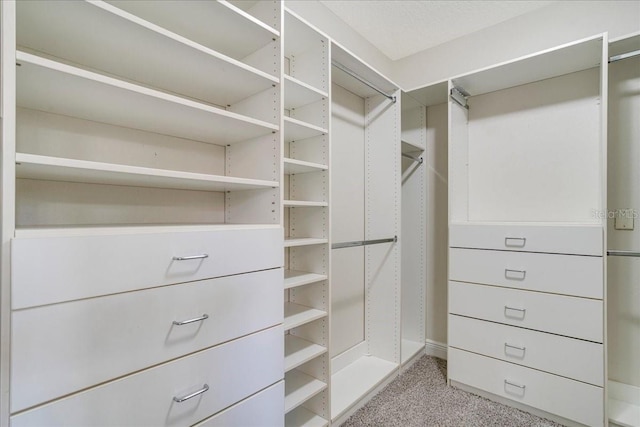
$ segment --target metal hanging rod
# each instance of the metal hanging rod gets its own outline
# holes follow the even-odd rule
[[[396,235],[392,238],[372,240],[356,241],[340,243],[336,243],[332,244],[332,249],[348,248],[349,247],[365,246],[384,243],[395,243],[398,239]]]
[[[621,250],[608,250],[607,253],[608,256],[613,256],[632,257],[640,257],[640,252],[635,251]]]
[[[622,54],[617,55],[610,57],[608,62],[610,63],[629,58],[634,57],[640,55],[640,50],[636,50],[634,51],[633,51]]]
[[[362,83],[389,99],[394,103],[396,103],[396,97],[388,94],[373,84],[369,82],[338,62],[332,59],[332,65],[341,70]]]
[[[423,163],[423,158],[421,157],[416,157],[409,154],[403,153],[402,152],[401,156],[409,159],[420,164]]]

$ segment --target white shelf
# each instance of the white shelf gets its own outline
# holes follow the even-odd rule
[[[303,407],[300,406],[285,415],[285,427],[324,427],[328,426],[328,420],[327,420]]]
[[[398,368],[397,364],[371,356],[362,356],[354,362],[332,375],[331,384],[331,401],[332,421],[343,414],[362,398],[372,391],[393,373]]]
[[[291,247],[304,246],[322,244],[328,243],[328,239],[324,238],[286,238],[284,242],[284,247]]]
[[[114,185],[208,191],[225,191],[267,188],[274,188],[279,186],[279,182],[175,171],[105,163],[20,153],[16,153],[16,174],[17,178]]]
[[[328,207],[328,202],[308,201],[286,200],[284,200],[283,203],[284,207]]]
[[[278,126],[200,103],[136,85],[19,51],[15,57],[20,65],[17,69],[17,104],[21,107],[158,133],[223,145],[270,134],[278,130]]]
[[[285,373],[327,352],[327,348],[323,346],[289,334],[285,336]]]
[[[284,24],[285,31],[284,36],[284,56],[289,58],[293,56],[300,55],[314,49],[322,43],[328,40],[322,35],[300,19],[293,13],[285,7]]]
[[[324,311],[288,302],[284,302],[284,319],[283,326],[285,331],[305,324],[322,318],[327,316],[327,313]]]
[[[609,398],[608,411],[609,417],[609,421],[623,427],[640,427],[640,406],[611,398]]]
[[[285,92],[284,101],[284,109],[293,109],[307,105],[328,98],[328,94],[327,93],[297,79],[288,75],[284,75],[284,88]]]
[[[294,370],[285,374],[285,413],[289,412],[322,391],[328,387],[326,383],[301,372],[296,370]]]
[[[296,287],[314,283],[325,280],[329,277],[324,274],[320,274],[301,271],[291,270],[285,270],[284,275],[284,289],[288,289]]]
[[[27,2],[18,2],[18,44],[78,64],[145,85],[222,106],[231,105],[270,88],[279,82],[278,78],[215,51],[103,2]],[[193,2],[187,8],[176,2],[140,2],[125,2],[128,9],[142,9],[163,14],[167,13],[167,9],[179,8],[179,12],[169,18],[175,21],[178,15],[182,21],[185,14],[195,15],[198,9],[210,9],[205,16],[229,19],[240,16],[224,3],[212,2]],[[226,44],[237,43],[242,46],[245,34],[240,37],[229,37],[239,31],[235,29],[220,37]],[[212,21],[205,27],[207,31],[219,30]],[[257,26],[244,25],[249,29]]]
[[[284,174],[296,174],[316,172],[328,170],[328,166],[326,165],[310,162],[294,159],[288,158],[284,158]]]
[[[301,140],[327,134],[327,129],[322,128],[296,119],[289,117],[284,117],[284,132],[285,142],[289,142]]]
[[[425,150],[425,147],[417,143],[409,142],[411,141],[402,140],[401,143],[401,149],[402,153],[412,153],[421,152]]]
[[[402,339],[401,346],[402,365],[408,361],[421,352],[424,352],[425,348],[425,344],[417,341],[413,341],[406,339]]]

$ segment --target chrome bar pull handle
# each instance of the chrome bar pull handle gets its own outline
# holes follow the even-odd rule
[[[526,385],[523,385],[512,382],[506,379],[504,381],[505,386],[508,385],[519,388],[524,391],[526,387]]]
[[[524,237],[505,237],[505,246],[510,247],[517,247],[521,248],[525,246],[526,242],[526,238]]]
[[[181,403],[188,400],[200,395],[204,393],[209,390],[209,386],[205,383],[201,389],[188,395],[181,397],[173,397],[173,400],[178,403]]]
[[[506,352],[506,348],[511,348],[519,350],[523,352],[523,354],[526,350],[526,347],[522,346],[523,347],[512,345],[511,344],[504,342],[505,350]]]
[[[505,269],[505,278],[513,280],[525,280],[526,276],[526,270]]]
[[[187,320],[181,321],[172,321],[173,325],[179,326],[186,325],[192,323],[203,321],[209,318],[208,314],[203,314],[202,316],[195,318]]]
[[[175,256],[174,255],[173,260],[178,261],[183,261],[201,259],[205,259],[209,257],[209,255],[207,254],[200,254],[202,255],[197,255],[181,257]]]

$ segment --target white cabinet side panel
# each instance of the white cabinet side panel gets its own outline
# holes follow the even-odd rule
[[[449,123],[448,126],[448,141],[449,145],[448,160],[449,182],[449,215],[450,221],[467,221],[469,218],[469,203],[468,199],[469,193],[469,129],[468,120],[469,114],[468,110],[460,106],[453,101],[449,101],[448,106]]]

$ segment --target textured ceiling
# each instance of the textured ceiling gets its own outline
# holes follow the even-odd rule
[[[492,1],[470,0],[465,1],[365,0],[319,0],[329,9],[392,60],[396,60],[423,50],[491,26],[550,4],[555,1],[529,1],[525,0],[509,1]]]

